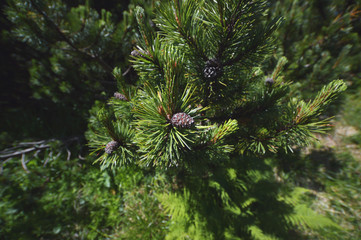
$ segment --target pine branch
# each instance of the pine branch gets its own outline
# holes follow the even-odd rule
[[[233,34],[235,24],[241,14],[241,12],[239,12],[240,4],[241,6],[242,1],[239,1],[236,7],[234,13],[233,11],[232,16],[230,22],[227,23],[226,31],[227,35],[226,36],[219,45],[219,48],[217,52],[216,58],[218,59],[222,59],[222,56],[225,50],[231,43],[230,44],[230,39],[231,39]],[[223,20],[224,22],[223,15],[223,7],[221,8],[219,4],[220,4],[220,2],[216,3],[218,4],[220,11],[220,21],[222,26],[224,27],[224,25]]]
[[[297,110],[297,115],[295,120],[296,124],[306,124],[310,122],[314,118],[320,115],[326,105],[336,98],[341,92],[345,91],[347,87],[345,83],[341,80],[334,80],[326,86],[321,90],[313,101],[309,101],[307,104],[302,101],[299,104]]]
[[[109,73],[113,72],[113,67],[109,66],[105,61],[98,56],[96,56],[87,52],[83,51],[75,46],[70,39],[68,39],[66,35],[62,32],[58,25],[38,6],[35,2],[34,0],[30,0],[31,3],[34,7],[37,12],[43,16],[46,21],[52,28],[56,30],[62,40],[68,44],[74,51],[86,57],[91,60],[95,60]]]
[[[307,104],[302,101],[298,103],[296,109],[290,108],[289,113],[285,112],[284,116],[291,116],[290,120],[274,129],[270,129],[266,134],[257,135],[244,138],[251,144],[257,144],[264,150],[261,152],[265,153],[265,149],[262,145],[268,145],[274,151],[276,151],[276,145],[282,145],[291,150],[290,143],[294,142],[298,145],[305,145],[309,143],[309,139],[315,138],[313,136],[313,132],[322,133],[330,126],[329,121],[331,119],[321,120],[316,119],[325,108],[328,103],[333,100],[342,92],[347,88],[344,82],[340,80],[335,80],[323,88],[318,94],[314,100],[308,102]]]
[[[190,35],[185,29],[184,25],[182,24],[183,20],[181,16],[181,11],[183,7],[180,3],[179,0],[174,0],[176,11],[174,13],[175,18],[177,25],[177,29],[180,34],[184,40],[185,40],[189,47],[193,48],[203,60],[204,61],[210,60],[207,57],[204,52],[198,45],[196,41],[193,36]],[[187,7],[191,7],[190,6],[186,6],[186,11],[188,11]],[[188,18],[187,21],[190,21]]]

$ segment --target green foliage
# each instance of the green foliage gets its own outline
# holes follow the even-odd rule
[[[113,71],[120,91],[127,98],[117,105],[113,99],[109,101],[109,113],[99,111],[100,119],[91,123],[88,138],[104,167],[118,163],[123,166],[126,159],[117,153],[125,147],[135,156],[129,164],[151,169],[164,176],[170,184],[171,190],[157,194],[166,211],[171,217],[167,239],[261,239],[267,238],[286,239],[292,237],[291,229],[295,227],[317,229],[327,226],[338,228],[336,224],[326,217],[317,214],[307,205],[300,202],[298,188],[292,193],[274,177],[274,168],[277,164],[269,159],[274,153],[309,144],[314,138],[313,134],[324,131],[329,124],[329,119],[319,121],[319,116],[328,104],[347,88],[342,80],[333,81],[323,88],[315,98],[307,103],[291,94],[292,83],[286,81],[282,75],[282,70],[287,63],[287,58],[281,57],[270,75],[260,70],[261,61],[271,52],[273,44],[272,33],[281,25],[280,17],[265,23],[266,1],[241,2],[237,1],[198,2],[189,0],[177,1],[160,1],[154,21],[158,29],[153,29],[147,21],[145,11],[139,6],[135,12],[139,28],[138,46],[132,53],[132,63],[139,76],[138,82],[128,85],[118,70]],[[110,158],[105,158],[101,149],[107,143],[94,140],[97,133],[104,139],[111,139],[121,142],[115,127],[116,123],[125,124],[136,133],[128,139],[128,147],[121,145]],[[93,131],[101,121],[105,131]],[[293,196],[287,198],[287,193]]]
[[[140,43],[144,45],[138,50],[143,52],[134,58],[134,65],[140,76],[139,85],[144,87],[138,90],[138,94],[131,99],[129,104],[134,107],[135,115],[135,122],[130,124],[136,126],[139,130],[133,141],[145,155],[140,158],[145,165],[159,165],[168,166],[177,165],[180,158],[180,152],[194,148],[205,140],[196,136],[203,136],[190,129],[178,129],[171,125],[170,121],[173,115],[182,111],[193,117],[198,105],[205,106],[209,109],[207,117],[219,121],[235,118],[244,121],[241,117],[245,113],[249,116],[253,114],[257,116],[257,120],[252,124],[243,124],[239,131],[239,151],[263,153],[267,151],[275,151],[279,148],[291,149],[292,144],[307,143],[312,131],[320,131],[320,127],[325,126],[327,121],[318,122],[314,117],[320,114],[319,110],[346,88],[341,81],[331,83],[327,88],[323,89],[315,100],[307,105],[301,102],[287,106],[280,100],[287,91],[288,84],[281,84],[280,71],[286,62],[285,58],[281,58],[273,73],[275,83],[272,87],[261,85],[265,77],[261,71],[249,70],[239,71],[239,65],[250,67],[239,56],[227,55],[225,50],[248,53],[260,57],[264,55],[263,49],[269,49],[270,43],[270,34],[278,25],[277,21],[272,24],[264,26],[260,21],[256,27],[244,27],[245,32],[241,32],[233,26],[241,20],[253,22],[255,18],[259,18],[259,13],[264,7],[263,3],[258,3],[234,5],[233,11],[225,6],[217,10],[233,16],[229,22],[223,26],[223,32],[231,32],[222,41],[218,41],[221,55],[216,56],[221,61],[220,66],[228,69],[219,78],[212,80],[204,76],[202,69],[207,67],[202,60],[215,57],[211,54],[201,57],[194,49],[201,49],[205,46],[195,46],[196,41],[186,42],[190,39],[196,37],[190,35],[183,29],[197,29],[203,22],[200,16],[207,16],[207,9],[211,11],[212,5],[194,7],[192,1],[176,2],[172,5],[162,4],[160,8],[159,33],[152,32],[143,22],[144,12],[140,7],[136,12],[141,34]],[[201,40],[203,35],[219,35],[221,30],[215,26],[211,28],[199,28],[205,33],[197,33],[202,44],[210,40]],[[255,47],[239,44],[239,38],[244,35],[254,38],[246,40],[259,45]],[[238,96],[230,95],[227,89],[243,89],[239,93],[242,100],[235,100]],[[259,39],[254,35],[248,33],[256,28],[259,33],[262,28],[264,39]],[[187,13],[190,19],[194,16],[199,16],[192,21],[188,19],[184,23],[178,18]],[[238,80],[245,76],[252,77],[254,81],[244,82]],[[223,117],[219,116],[216,111],[220,107]],[[228,107],[226,102],[233,102],[234,106]],[[243,19],[240,12],[245,16],[249,13],[249,18]],[[218,93],[214,92],[217,84],[220,88]],[[226,86],[231,81],[232,88]],[[207,128],[202,123],[202,131]],[[222,17],[223,13],[214,12]],[[178,42],[185,38],[185,43]],[[173,16],[171,21],[170,16],[172,11]],[[267,124],[263,119],[269,119]],[[184,51],[185,55],[179,53]]]
[[[0,219],[1,226],[0,233],[3,239],[39,239],[43,238],[50,239],[97,239],[101,238],[118,239],[162,239],[166,230],[167,222],[167,217],[163,212],[152,192],[156,189],[148,187],[157,177],[150,173],[144,172],[139,169],[130,167],[123,169],[99,171],[97,167],[91,166],[88,161],[73,158],[64,162],[65,156],[60,154],[48,160],[51,156],[42,154],[37,157],[27,159],[27,172],[22,168],[18,158],[13,158],[2,165],[2,171],[0,177],[1,190]]]
[[[36,239],[296,239],[357,239],[359,234],[344,231],[339,227],[358,227],[358,165],[351,159],[337,172],[319,171],[318,162],[310,157],[303,158],[289,153],[313,142],[316,134],[325,132],[330,126],[330,118],[324,116],[326,105],[334,104],[337,96],[346,89],[346,84],[338,78],[344,78],[351,92],[357,93],[348,99],[356,108],[348,106],[344,109],[351,118],[352,124],[357,126],[357,94],[360,63],[358,3],[330,1],[280,1],[270,4],[266,1],[204,1],[184,0],[164,1],[67,1],[9,0],[4,12],[12,26],[2,32],[2,39],[18,50],[9,58],[19,71],[13,84],[2,88],[1,109],[5,105],[1,118],[2,131],[0,135],[1,152],[0,197],[0,236],[5,238]],[[324,186],[334,210],[318,215],[313,200],[320,194],[307,188],[316,188],[312,184]],[[87,150],[81,146],[86,120],[90,116],[86,137],[92,152],[86,159],[72,157]],[[46,138],[50,141],[22,142],[31,139]],[[102,171],[90,164],[99,162]],[[358,135],[350,140],[359,144]],[[312,98],[316,89],[320,92]],[[128,11],[123,11],[130,2]]]
[[[282,163],[279,168],[283,173],[282,178],[289,183],[309,189],[306,192],[305,197],[310,196],[311,198],[306,199],[301,196],[299,203],[295,204],[295,208],[301,207],[305,204],[310,205],[320,213],[325,216],[327,216],[339,225],[341,229],[333,227],[332,225],[313,230],[308,233],[309,238],[316,239],[355,239],[359,238],[359,231],[354,231],[361,226],[357,220],[360,213],[359,203],[360,199],[360,192],[358,187],[359,181],[359,171],[360,167],[358,155],[352,156],[350,149],[350,143],[346,141],[339,144],[337,148],[332,149],[327,146],[319,146],[307,154],[299,154],[292,156],[278,156]]]
[[[134,135],[134,130],[132,130],[127,122],[118,116],[117,119],[113,112],[108,109],[102,108],[98,113],[98,117],[92,117],[90,120],[90,126],[93,132],[88,132],[88,137],[92,137],[93,141],[88,145],[95,150],[91,154],[96,154],[100,152],[102,154],[97,160],[102,164],[102,168],[106,168],[110,166],[125,165],[130,162],[134,161],[135,157],[133,153],[134,147],[131,141]],[[113,140],[119,142],[120,146],[116,150],[116,151],[110,154],[103,151],[108,142]],[[92,110],[93,112],[99,109],[96,104]],[[129,109],[129,107],[122,105],[124,107]]]
[[[333,79],[342,78],[348,85],[347,95],[340,101],[333,101],[328,111],[319,117],[324,119],[336,113],[342,116],[335,121],[349,124],[359,129],[359,120],[360,52],[360,1],[289,1],[272,1],[271,16],[277,16],[282,13],[285,19],[284,24],[277,32],[278,49],[274,52],[274,56],[286,56],[290,62],[285,67],[284,73],[287,79],[291,79],[297,84],[293,91],[308,98],[312,95],[315,89],[321,89],[322,85]],[[291,177],[295,184],[316,190],[321,197],[317,198],[315,202],[320,202],[319,208],[330,216],[343,227],[344,231],[334,231],[327,228],[318,230],[318,234],[311,237],[317,239],[358,239],[359,224],[353,220],[360,210],[354,204],[360,194],[354,189],[356,181],[353,177],[359,178],[357,171],[358,153],[353,157],[348,153],[350,148],[360,149],[357,135],[353,136],[353,143],[358,146],[344,148],[343,144],[350,144],[338,136],[344,134],[341,128],[330,138],[337,143],[336,148],[331,148],[326,145],[324,150],[316,149],[305,155],[298,156],[299,152],[294,157],[283,160],[281,165]],[[341,205],[348,209],[347,212]]]
[[[358,33],[360,28],[359,9],[360,5],[359,1],[343,1],[343,2],[331,0],[321,1],[273,1],[271,9],[271,16],[279,16],[281,13],[285,18],[284,24],[277,33],[278,48],[274,55],[281,56],[285,56],[290,60],[285,70],[285,75],[290,79],[298,83],[298,88],[301,94],[309,97],[312,92],[321,88],[323,84],[327,83],[331,80],[336,79],[344,79],[347,83],[353,87],[359,86],[357,78],[360,78],[360,60],[359,56],[360,48],[360,37]]]
[[[341,161],[343,165],[337,173],[328,172],[320,176],[326,187],[325,192],[325,196],[329,200],[328,204],[329,209],[323,210],[327,213],[344,228],[344,231],[333,234],[328,234],[323,232],[319,233],[330,239],[355,239],[360,238],[360,232],[359,230],[361,226],[358,220],[361,212],[361,209],[359,204],[361,196],[360,191],[358,187],[360,183],[360,160],[353,157],[350,153],[346,152],[336,154],[337,158]]]
[[[302,234],[290,231],[296,226],[315,231],[325,228],[340,230],[340,227],[328,218],[320,214],[315,213],[307,202],[309,198],[304,194],[310,191],[303,188],[296,188],[291,191],[272,177],[271,165],[269,161],[265,164],[259,161],[249,165],[244,165],[250,160],[242,160],[242,167],[228,169],[228,173],[222,172],[225,170],[220,170],[208,178],[204,176],[197,181],[195,175],[190,175],[184,184],[192,184],[182,191],[171,194],[167,193],[161,194],[159,198],[166,210],[172,217],[172,222],[167,239],[241,239],[245,238],[256,239],[300,239]]]
[[[134,27],[136,20],[132,12],[135,5],[130,5],[128,12],[125,11],[130,1],[119,3],[110,0],[102,6],[117,6],[106,10],[98,8],[100,4],[87,1],[44,1],[30,0],[24,1],[8,0],[2,9],[5,30],[1,34],[6,37],[5,49],[9,48],[6,53],[4,61],[10,63],[5,65],[4,70],[15,76],[1,76],[5,79],[15,78],[1,85],[1,108],[6,110],[1,112],[1,124],[4,130],[9,134],[6,140],[10,142],[24,138],[32,139],[61,138],[82,135],[86,129],[88,115],[88,111],[96,99],[103,99],[109,89],[116,89],[111,73],[115,65],[124,68],[128,67],[128,56],[131,50],[133,38],[135,34]],[[134,73],[128,70],[126,78],[130,83],[135,78]],[[152,7],[146,7],[147,11]],[[64,128],[58,126],[63,124]],[[68,123],[65,128],[64,123]]]
[[[9,1],[9,7],[6,12],[9,20],[17,27],[12,32],[18,39],[26,43],[34,52],[35,57],[32,60],[30,71],[30,81],[33,92],[35,98],[39,98],[48,97],[56,102],[64,102],[66,96],[73,96],[83,92],[90,97],[91,92],[83,91],[82,87],[86,88],[87,84],[93,84],[93,88],[97,93],[102,87],[100,79],[104,79],[105,70],[112,70],[112,66],[99,56],[106,56],[106,53],[111,49],[118,54],[123,50],[120,48],[115,49],[117,41],[121,40],[122,33],[121,28],[117,29],[111,21],[111,13],[104,10],[99,14],[87,4],[72,8],[60,1],[53,1],[52,5],[46,2],[30,1],[25,2]],[[120,58],[116,54],[112,59],[107,61],[111,62],[115,58]],[[112,38],[106,37],[112,34]],[[75,64],[78,68],[73,68]]]
[[[301,225],[307,228],[310,227],[315,229],[319,228],[332,227],[339,230],[341,229],[341,227],[328,218],[319,214],[315,213],[306,203],[308,202],[302,201],[302,197],[304,198],[306,194],[311,192],[307,189],[298,187],[293,190],[285,201],[291,204],[295,207],[294,210],[294,214],[290,215],[287,221],[291,221],[294,225]]]
[[[95,99],[102,99],[107,95],[103,91],[116,88],[111,74],[114,64],[124,68],[129,67],[127,62],[135,32],[133,26],[136,22],[133,12],[134,4],[130,4],[128,13],[123,11],[130,1],[109,1],[105,4],[94,1],[23,1],[9,0],[7,5],[1,4],[1,50],[2,54],[1,77],[7,81],[1,81],[1,145],[0,200],[0,239],[100,239],[104,238],[117,239],[121,238],[129,239],[133,237],[162,239],[167,225],[167,217],[162,211],[149,186],[156,177],[151,173],[135,168],[119,169],[99,171],[98,167],[91,166],[94,159],[74,158],[88,152],[82,141],[89,110]],[[123,73],[127,82],[134,82],[134,73],[129,69]],[[123,126],[117,123],[117,131],[121,134],[125,135]],[[147,11],[152,8],[144,1]],[[132,225],[135,219],[144,219]],[[100,8],[108,6],[107,10]],[[38,139],[52,139],[47,141]]]
[[[356,92],[354,94],[347,96],[345,102],[342,113],[343,113],[345,121],[349,124],[357,128],[357,129],[361,129],[361,119],[360,115],[361,111],[361,104],[359,100],[361,96],[360,92]]]

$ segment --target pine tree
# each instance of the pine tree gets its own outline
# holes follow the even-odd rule
[[[314,140],[314,133],[324,132],[329,126],[329,119],[321,120],[317,118],[329,103],[347,88],[341,80],[336,80],[323,87],[313,100],[306,102],[295,97],[290,90],[292,82],[282,76],[282,69],[287,62],[286,57],[281,57],[271,73],[263,72],[260,67],[263,61],[275,49],[272,35],[282,22],[282,17],[265,22],[265,14],[268,8],[265,0],[241,1],[228,0],[212,1],[176,0],[159,2],[155,19],[150,22],[141,6],[135,10],[139,28],[138,46],[130,54],[133,59],[132,64],[140,78],[136,83],[130,84],[125,81],[120,68],[115,68],[113,73],[118,85],[119,96],[109,100],[108,106],[102,109],[91,121],[91,129],[88,133],[89,142],[103,168],[135,166],[163,175],[164,190],[156,193],[170,217],[167,239],[291,239],[296,232],[289,231],[300,225],[315,228],[325,226],[338,227],[325,217],[316,214],[312,215],[307,207],[293,207],[305,191],[301,189],[290,190],[287,185],[279,181],[273,169],[276,153],[280,151],[292,152],[295,146],[304,146]],[[154,21],[156,28],[152,27]]]
[[[272,4],[270,17],[275,15],[284,14],[285,21],[283,25],[277,32],[277,55],[286,56],[289,62],[283,73],[299,84],[298,88],[301,89],[301,95],[309,97],[315,91],[320,89],[323,85],[329,83],[332,79],[342,78],[352,89],[359,86],[358,81],[360,70],[359,51],[360,53],[360,37],[359,33],[361,25],[361,21],[359,15],[360,1],[288,1],[274,1]]]

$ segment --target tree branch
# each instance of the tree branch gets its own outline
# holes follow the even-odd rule
[[[88,58],[93,59],[91,60],[96,60],[106,71],[110,73],[113,71],[113,67],[112,67],[109,65],[102,59],[98,56],[96,56],[87,52],[85,52],[76,47],[67,37],[61,30],[55,22],[48,16],[47,16],[45,12],[40,9],[34,1],[35,0],[30,0],[31,3],[34,7],[37,12],[43,16],[47,23],[48,23],[54,28],[61,38],[64,41],[72,48],[77,52]]]
[[[25,160],[25,155],[23,152],[22,156],[21,161],[23,169],[28,173],[29,173],[29,171],[26,165]]]
[[[72,137],[68,139],[64,140],[53,139],[37,141],[28,142],[24,142],[18,143],[18,145],[17,146],[0,151],[0,159],[3,158],[10,158],[29,153],[35,151],[39,151],[44,149],[51,148],[51,144],[50,146],[49,143],[59,141],[61,141],[63,146],[64,144],[66,147],[69,143],[80,140],[80,136],[75,136],[77,137]],[[21,149],[25,147],[28,147],[24,149]]]
[[[194,48],[195,51],[201,56],[204,61],[208,61],[208,57],[207,57],[202,49],[200,49],[195,40],[192,36],[188,35],[186,31],[184,29],[181,22],[182,20],[180,16],[180,10],[179,1],[176,1],[175,4],[176,9],[175,14],[175,16],[177,24],[178,31],[189,46]]]
[[[23,150],[10,153],[1,155],[0,154],[0,158],[9,158],[14,157],[19,155],[23,155],[30,152],[37,150],[48,148],[51,146],[47,145],[40,145],[42,146],[37,146],[29,148]],[[4,152],[0,152],[1,153],[2,153]]]

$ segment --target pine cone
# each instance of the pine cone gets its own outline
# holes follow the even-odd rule
[[[274,83],[274,79],[272,78],[268,78],[265,80],[265,84],[268,86],[272,86]]]
[[[143,57],[144,58],[146,54],[145,51],[141,50],[133,50],[131,53],[132,56],[135,57]]]
[[[211,59],[207,61],[203,73],[204,71],[204,77],[208,79],[215,79],[221,76],[223,71],[223,68],[220,62],[216,59]]]
[[[116,141],[112,140],[113,141],[108,142],[105,148],[105,152],[108,154],[110,154],[117,149],[120,145],[120,143]]]
[[[189,115],[183,112],[179,113],[177,113],[173,115],[170,121],[171,123],[174,127],[183,128],[190,128],[194,123],[194,119]]]
[[[118,92],[115,92],[114,95],[115,98],[123,101],[127,101],[129,100],[125,97],[126,96]]]

